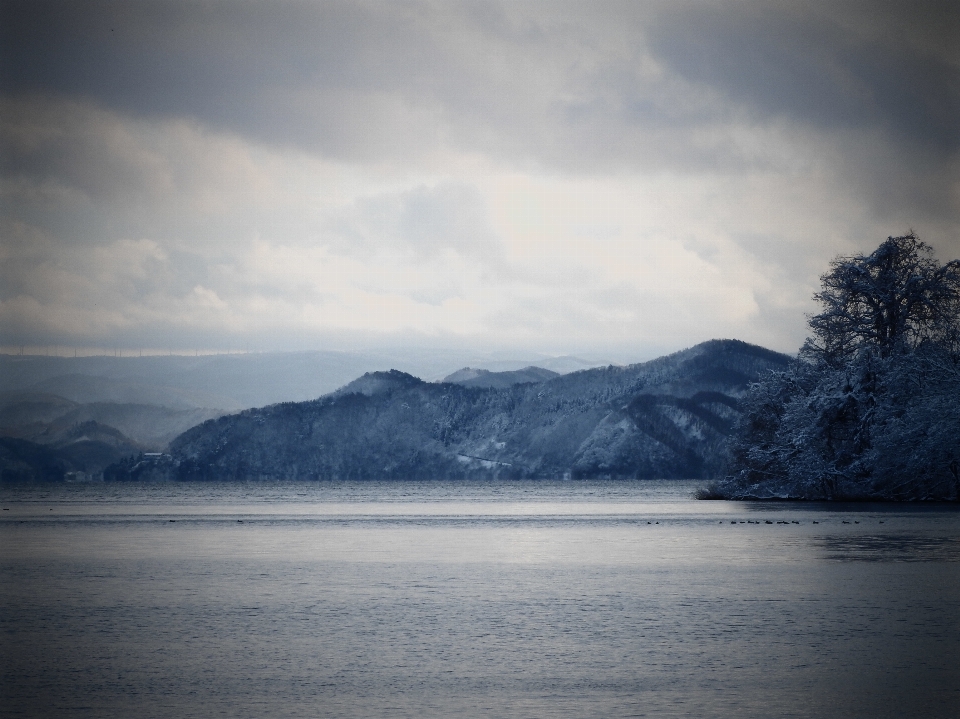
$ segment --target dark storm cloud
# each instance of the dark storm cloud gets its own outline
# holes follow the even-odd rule
[[[944,33],[953,33],[953,43],[960,43],[960,4],[943,2],[840,4],[830,10],[812,4],[794,3],[682,5],[661,15],[649,36],[658,58],[687,78],[721,90],[762,117],[783,116],[829,128],[883,128],[899,139],[910,140],[935,151],[954,152],[960,145],[960,76],[957,53],[942,42]]]
[[[109,0],[82,3],[44,0],[6,3],[0,39],[3,72],[0,87],[7,93],[43,92],[91,98],[108,107],[141,116],[185,116],[271,142],[292,143],[335,156],[376,155],[399,138],[378,137],[378,124],[384,124],[384,96],[402,96],[415,105],[440,95],[453,104],[476,90],[460,67],[463,58],[437,44],[420,6],[404,3],[388,4],[293,2],[113,2]],[[402,143],[416,142],[407,135]]]
[[[632,36],[636,48],[648,42],[655,59],[685,79],[710,87],[765,118],[779,115],[825,127],[881,128],[932,149],[951,152],[957,149],[960,93],[956,52],[950,53],[950,33],[960,27],[960,9],[952,3],[878,3],[833,5],[831,10],[800,3],[765,3],[605,5],[581,18],[555,11],[564,5],[474,3],[439,6],[418,3],[254,2],[83,2],[41,0],[37,2],[5,2],[1,34],[2,88],[7,93],[47,92],[91,97],[110,107],[137,114],[187,116],[272,141],[292,142],[340,156],[381,150],[373,127],[384,111],[372,98],[395,95],[412,111],[439,107],[460,123],[478,124],[495,134],[520,133],[528,150],[551,153],[522,114],[531,110],[529,96],[539,90],[496,70],[497,54],[524,58],[511,71],[518,77],[556,74],[567,97],[545,97],[551,116],[528,119],[552,120],[565,140],[581,139],[580,125],[623,135],[608,119],[645,126],[714,121],[717,113],[660,99],[636,72],[636,58],[603,46],[607,40]],[[582,142],[569,142],[566,153],[582,151]],[[415,130],[397,140],[416,144]],[[358,92],[374,104],[357,107]],[[604,154],[602,144],[595,139],[593,151]]]
[[[323,32],[330,25],[315,16],[306,24],[308,6],[287,4],[147,2],[40,2],[7,2],[0,45],[3,55],[2,88],[9,93],[39,92],[92,98],[106,106],[139,115],[195,116],[217,125],[257,124],[266,89],[276,85],[298,86],[308,81],[323,82],[323,75],[315,72],[327,53],[338,49]],[[305,48],[303,35],[308,26],[313,36]]]

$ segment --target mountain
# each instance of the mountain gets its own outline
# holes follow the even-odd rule
[[[57,451],[72,464],[75,469],[89,473],[96,473],[125,457],[141,453],[145,448],[127,437],[115,428],[90,420],[67,427],[50,437],[49,446]]]
[[[224,415],[222,410],[199,408],[176,410],[162,406],[112,403],[91,403],[79,406],[60,417],[53,424],[54,428],[92,421],[115,428],[135,442],[156,451],[162,450],[177,436],[188,429],[210,419]]]
[[[161,452],[174,437],[200,422],[252,405],[313,398],[331,392],[364,371],[384,367],[389,361],[383,353],[355,353],[326,351],[203,356],[93,357],[22,356],[0,355],[0,437],[4,447],[0,455],[0,481],[47,481],[79,476],[95,478],[104,466],[145,452]],[[531,362],[490,354],[479,355],[458,351],[431,352],[406,350],[391,355],[402,367],[421,369],[429,377],[440,377],[465,360],[487,362],[506,373],[528,366]],[[593,366],[587,361],[572,357],[540,357],[536,360],[569,369]],[[143,462],[139,476],[162,476],[165,461],[152,458]],[[359,391],[366,378],[351,384],[348,392]],[[70,439],[75,430],[81,433]]]
[[[173,409],[161,406],[106,403],[81,404],[53,394],[27,391],[23,392],[0,392],[0,482],[39,482],[98,478],[103,469],[126,458],[164,449],[169,441],[187,429],[209,419],[223,414],[221,410],[191,409]]]
[[[52,394],[28,391],[0,393],[0,436],[14,437],[48,445],[57,436],[74,425],[92,421],[118,430],[136,444],[152,450],[162,450],[174,438],[187,429],[209,419],[221,416],[224,411],[198,408],[174,409],[165,406],[98,402],[83,404]]]
[[[63,397],[46,393],[29,392],[0,392],[0,435],[8,435],[7,430],[16,431],[20,428],[42,426],[75,409],[79,404]]]
[[[466,367],[451,374],[444,378],[442,382],[457,384],[467,387],[478,387],[503,389],[517,384],[542,382],[560,376],[558,372],[534,366],[530,366],[519,370],[495,372],[489,370]]]
[[[233,398],[225,395],[190,387],[186,388],[156,383],[133,381],[108,377],[71,373],[45,379],[31,386],[34,391],[63,397],[79,404],[96,403],[111,403],[159,406],[174,409],[219,408],[238,409],[243,406]]]
[[[67,476],[72,472],[97,473],[102,465],[142,451],[163,451],[171,440],[192,426],[230,411],[278,402],[310,400],[335,390],[364,372],[383,368],[393,362],[432,378],[441,377],[464,362],[479,362],[507,372],[528,366],[530,362],[501,355],[450,350],[437,351],[401,350],[395,353],[319,351],[187,356],[116,357],[112,356],[77,357],[0,355],[0,437],[19,441],[7,444],[0,460],[0,471],[6,471],[7,481],[32,481]],[[126,439],[123,451],[91,438],[68,448],[58,448],[56,443],[77,426],[94,421],[104,431],[114,429]],[[593,365],[575,357],[536,357],[537,361],[575,370]]]
[[[338,391],[313,401],[279,404],[221,417],[190,429],[171,443],[170,478],[213,480],[274,479],[375,479],[521,477],[538,478],[575,477],[646,478],[712,477],[720,470],[726,440],[738,415],[738,399],[765,371],[787,367],[790,357],[736,340],[714,340],[650,362],[578,371],[536,383],[514,384],[504,388],[469,387],[450,382],[428,383],[402,371],[368,373]],[[137,479],[132,463],[114,468],[112,477]]]
[[[127,437],[113,427],[106,426],[94,421],[87,421],[62,428],[57,431],[48,431],[40,442],[11,437],[0,437],[0,483],[17,483],[52,482],[68,480],[83,480],[99,478],[104,469],[126,458],[141,455],[145,448]]]

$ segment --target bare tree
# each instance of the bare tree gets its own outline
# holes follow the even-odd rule
[[[895,351],[914,347],[928,339],[944,340],[956,337],[960,321],[960,261],[955,260],[941,266],[933,257],[933,250],[912,233],[902,236],[889,238],[868,256],[839,257],[831,263],[831,271],[821,277],[823,289],[814,296],[824,308],[823,312],[808,319],[812,334],[801,350],[801,355],[808,359],[825,361],[834,367],[847,362],[861,349],[872,348],[886,356]]]

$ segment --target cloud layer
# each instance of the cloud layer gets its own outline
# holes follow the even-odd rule
[[[885,237],[914,228],[947,259],[960,255],[960,60],[955,39],[960,18],[951,5],[752,3],[510,3],[6,2],[0,27],[2,262],[0,269],[1,343],[230,348],[292,348],[385,342],[462,343],[546,352],[609,352],[627,360],[718,336],[734,336],[789,351],[799,345],[816,280],[834,254],[869,250]]]

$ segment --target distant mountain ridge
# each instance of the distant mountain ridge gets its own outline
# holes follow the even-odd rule
[[[113,403],[163,406],[173,409],[218,409],[230,411],[282,402],[311,400],[334,391],[363,374],[392,366],[427,379],[444,377],[465,363],[498,371],[512,371],[534,364],[562,373],[593,367],[598,364],[570,356],[505,359],[494,353],[488,356],[462,351],[343,352],[331,351],[287,352],[185,356],[113,357],[109,356],[73,357],[0,355],[0,392],[35,392],[56,395],[78,403]]]
[[[283,401],[312,400],[347,384],[346,392],[363,391],[361,385],[377,381],[355,377],[366,369],[383,367],[390,361],[381,353],[318,351],[230,355],[119,357],[105,356],[75,357],[0,355],[0,441],[5,445],[0,455],[0,481],[58,481],[70,475],[96,479],[104,468],[124,456],[165,450],[169,442],[188,428],[231,411]],[[453,363],[484,356],[460,351],[443,351],[433,354],[407,350],[394,357],[405,367],[420,367],[431,377],[446,375]],[[573,357],[547,357],[543,361],[568,370],[593,366],[590,362]],[[525,363],[491,354],[482,360],[504,370],[505,377]],[[80,435],[68,448],[57,444],[81,424],[92,428],[91,421],[100,429]]]
[[[0,436],[0,482],[55,482],[67,480],[84,481],[99,478],[104,469],[126,458],[143,453],[147,448],[131,440],[115,428],[91,420],[62,427],[53,432],[48,428],[39,442],[16,437]]]
[[[502,389],[517,384],[543,382],[561,376],[558,372],[534,366],[530,366],[519,370],[495,372],[489,370],[466,367],[445,377],[442,382],[458,384],[468,387],[478,387]]]
[[[86,479],[98,478],[106,467],[126,457],[165,446],[174,436],[204,420],[220,414],[202,410],[173,410],[163,407],[114,404],[80,404],[56,395],[29,391],[25,392],[0,392],[0,482],[47,482],[79,477]]]
[[[81,404],[53,395],[18,393],[11,402],[10,395],[0,398],[0,435],[25,439],[43,444],[49,443],[49,438],[76,424],[91,421],[117,429],[134,442],[147,448],[158,451],[164,449],[169,442],[184,431],[204,421],[225,414],[220,410],[196,409],[177,410],[161,406],[101,402]]]
[[[274,405],[226,416],[193,427],[171,443],[171,473],[178,479],[223,480],[268,479],[367,479],[529,477],[689,478],[714,476],[722,466],[725,441],[738,414],[738,399],[763,372],[788,366],[790,357],[736,340],[714,340],[671,355],[640,364],[583,370],[536,383],[514,384],[504,388],[477,388],[449,382],[429,383],[399,371],[369,373],[333,393],[312,401]],[[118,468],[115,476],[136,479],[135,473]]]

